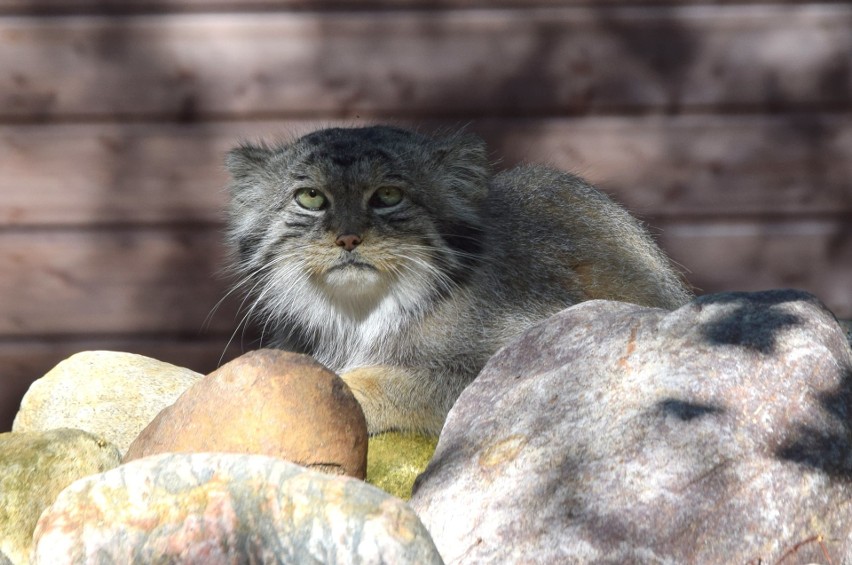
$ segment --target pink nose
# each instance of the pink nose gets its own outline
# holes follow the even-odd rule
[[[354,250],[357,246],[361,244],[362,240],[358,235],[352,234],[347,234],[341,235],[336,239],[336,244],[341,247],[343,247],[346,251],[350,251]]]

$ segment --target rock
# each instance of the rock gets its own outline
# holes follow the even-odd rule
[[[852,348],[852,320],[839,320],[839,323],[845,332],[847,340]]]
[[[812,296],[797,290],[706,295],[673,312],[599,300],[579,304],[536,326],[496,354],[451,410],[432,462],[418,480],[411,501],[447,563],[511,563],[608,562],[703,563],[850,562],[852,554],[852,354],[834,317]]]
[[[366,469],[367,431],[365,417],[349,388],[339,377],[308,356],[268,349],[248,353],[230,362],[191,387],[171,406],[163,410],[140,435],[127,452],[125,461],[163,452],[201,452],[208,451],[263,454],[282,458],[316,470],[364,478]]]
[[[337,563],[344,564],[399,563],[441,563],[440,558],[428,534],[412,510],[402,502],[358,480],[310,471],[291,463],[265,456],[218,453],[196,454],[164,454],[141,459],[70,485],[41,517],[34,536],[33,564],[52,565],[95,562],[110,563]]]
[[[22,401],[21,408],[14,421],[13,432],[43,431],[58,428],[78,428],[103,437],[115,445],[124,453],[130,444],[158,412],[175,401],[177,397],[203,376],[190,370],[135,354],[103,351],[90,351],[76,354],[61,362],[46,375],[32,384]]]
[[[4,554],[8,562],[19,564],[28,563],[34,529],[41,512],[50,505],[62,490],[77,479],[111,469],[119,464],[120,456],[117,448],[102,439],[80,430],[58,429],[44,432],[14,433],[0,433],[0,564],[4,563]]]
[[[409,433],[388,432],[369,437],[367,461],[366,481],[371,484],[403,500],[410,499],[414,482],[417,476],[424,471],[435,449],[437,438]]]

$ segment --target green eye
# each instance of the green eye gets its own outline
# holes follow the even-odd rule
[[[304,188],[296,191],[295,198],[298,204],[302,207],[311,210],[321,210],[327,205],[327,199],[323,193],[315,189],[309,188]]]
[[[375,208],[393,207],[402,201],[403,195],[402,191],[398,188],[394,187],[381,187],[372,196],[370,200],[370,205]]]

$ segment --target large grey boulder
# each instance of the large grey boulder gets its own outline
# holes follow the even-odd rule
[[[587,302],[568,309],[533,328],[495,355],[451,410],[431,464],[417,482],[411,504],[423,519],[446,563],[529,563],[602,562],[705,563],[852,562],[852,353],[836,320],[812,295],[795,291],[707,295],[673,312],[605,301]]]

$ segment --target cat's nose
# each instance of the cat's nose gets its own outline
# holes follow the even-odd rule
[[[362,241],[359,235],[352,234],[345,234],[337,237],[336,242],[337,245],[344,248],[347,251],[351,251],[355,249]]]

